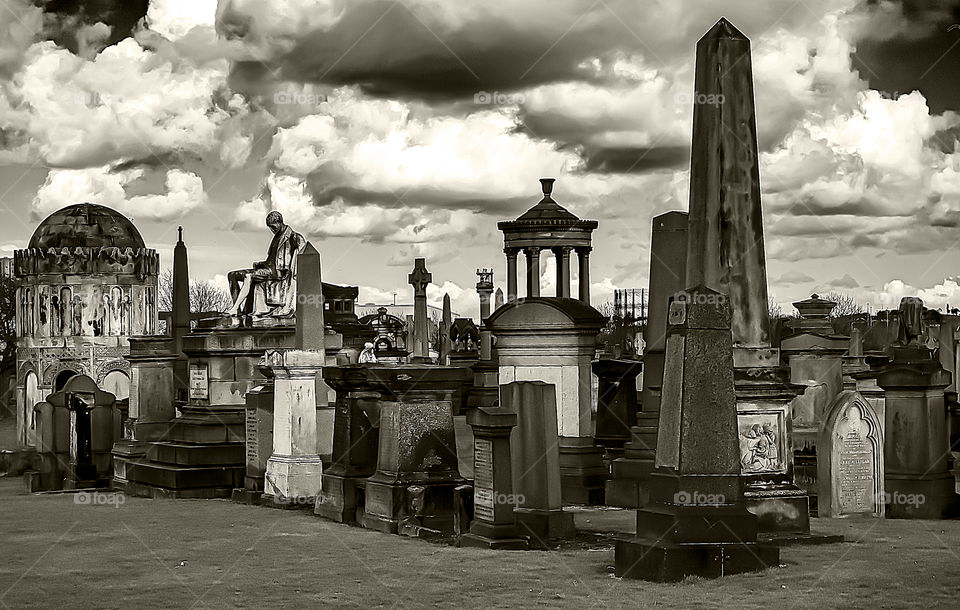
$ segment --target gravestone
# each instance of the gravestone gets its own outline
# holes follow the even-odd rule
[[[527,541],[517,536],[514,513],[518,498],[513,490],[510,444],[511,431],[516,425],[518,418],[516,414],[505,409],[480,407],[469,412],[466,422],[473,428],[474,444],[474,519],[470,526],[470,531],[458,540],[458,546],[475,546],[496,549],[527,549]]]
[[[717,577],[735,573],[760,570],[779,564],[779,548],[757,543],[758,518],[748,511],[744,499],[737,438],[737,407],[734,386],[730,313],[726,295],[700,285],[684,292],[685,297],[670,303],[655,472],[651,476],[651,503],[637,511],[636,537],[616,542],[615,558],[617,576],[662,582],[683,580],[686,576]]]
[[[396,401],[383,400],[379,404],[379,428],[377,470],[366,482],[362,526],[380,531],[413,535],[449,533],[453,531],[454,488],[463,483],[458,470],[451,396],[453,392],[413,390],[397,392]],[[408,379],[400,381],[417,385],[411,374],[398,372]]]
[[[885,511],[884,494],[883,437],[881,423],[870,403],[857,392],[848,390],[840,393],[830,407],[823,425],[818,443],[819,515],[823,517],[838,517],[856,514],[864,514],[882,517]]]
[[[560,463],[557,424],[556,391],[553,385],[538,381],[520,381],[501,385],[501,407],[518,415],[518,424],[511,434],[511,447],[513,487],[519,501],[514,513],[520,535],[530,537],[532,545],[545,546],[549,539],[571,537],[576,533],[572,512],[563,510],[561,492]]]

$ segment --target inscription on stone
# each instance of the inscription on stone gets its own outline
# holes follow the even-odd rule
[[[837,479],[838,487],[837,492],[841,513],[853,513],[874,512],[876,508],[875,487],[875,458],[873,449],[866,436],[868,426],[861,418],[859,407],[852,405],[848,409],[846,417],[839,423],[835,438],[836,465],[838,473]]]
[[[257,410],[248,408],[246,411],[246,424],[245,428],[246,448],[246,464],[255,468],[259,466],[258,428]]]
[[[479,439],[475,440],[474,453],[474,513],[476,518],[494,522],[494,509],[495,503],[493,479],[493,447],[491,439]]]
[[[208,370],[206,364],[191,364],[189,372],[189,398],[194,399],[205,399],[209,398],[208,378]]]

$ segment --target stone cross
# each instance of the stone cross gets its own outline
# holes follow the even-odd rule
[[[413,271],[409,274],[408,281],[414,289],[414,336],[413,357],[418,358],[429,358],[429,340],[427,312],[427,299],[426,290],[432,279],[432,275],[427,271],[424,258],[416,258]]]

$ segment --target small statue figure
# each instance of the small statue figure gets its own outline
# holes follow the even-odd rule
[[[374,344],[370,342],[365,342],[364,347],[359,356],[358,361],[360,363],[375,363],[378,361],[374,350]]]
[[[264,261],[255,262],[252,269],[243,269],[229,272],[228,277],[231,293],[234,303],[227,315],[255,314],[279,317],[293,315],[295,309],[296,275],[296,257],[306,244],[303,236],[284,224],[282,216],[278,211],[271,211],[266,218],[266,225],[274,234]]]
[[[921,299],[917,297],[902,297],[898,311],[899,326],[898,337],[898,343],[902,346],[912,345],[919,346],[919,338],[923,333],[922,323],[923,303]]]

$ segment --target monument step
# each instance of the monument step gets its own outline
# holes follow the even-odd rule
[[[245,443],[229,443],[195,444],[164,441],[151,443],[147,451],[147,455],[150,461],[164,463],[190,466],[213,465],[232,465],[237,466],[245,464]]]
[[[757,537],[758,519],[742,505],[665,505],[661,504],[649,506],[639,510],[637,514],[637,536],[671,543],[726,543],[744,541],[755,541]]]
[[[648,460],[642,460],[625,458],[614,460],[611,464],[611,479],[638,479],[647,478],[654,469],[654,462],[652,457]]]
[[[616,575],[621,578],[640,579],[657,582],[678,582],[689,576],[715,578],[740,573],[758,571],[778,565],[780,560],[779,547],[772,545],[749,542],[685,544],[658,543],[650,540],[636,538],[616,540],[615,565]]]
[[[127,480],[133,483],[138,483],[176,490],[195,488],[208,488],[225,487],[231,489],[242,486],[245,468],[241,466],[213,466],[191,467],[149,462],[150,463],[130,464],[127,468]]]
[[[222,443],[245,442],[245,423],[202,422],[186,422],[178,421],[168,435],[167,440],[172,442],[195,443]]]
[[[119,486],[127,496],[150,498],[189,499],[204,499],[227,498],[231,497],[232,489],[225,487],[182,489],[171,489],[129,481]]]

